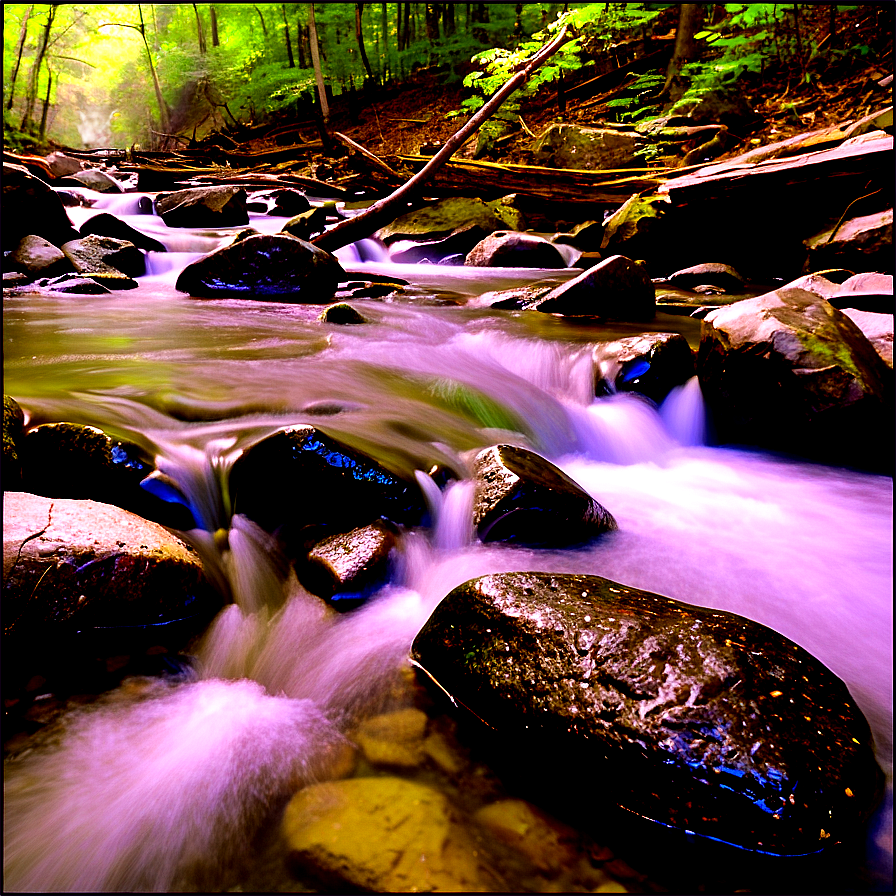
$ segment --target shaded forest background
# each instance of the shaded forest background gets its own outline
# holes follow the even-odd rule
[[[52,147],[174,149],[222,130],[243,137],[252,126],[314,120],[325,127],[332,114],[355,126],[365,120],[376,152],[408,152],[401,114],[419,142],[448,135],[565,23],[572,39],[507,104],[479,137],[478,154],[511,153],[514,138],[526,138],[548,119],[560,117],[588,125],[596,119],[633,125],[659,116],[691,97],[709,92],[755,98],[747,133],[807,130],[882,100],[873,82],[892,70],[893,4],[423,3],[182,4],[4,4],[4,143],[9,150],[38,150]],[[394,103],[391,113],[378,114],[379,103]]]

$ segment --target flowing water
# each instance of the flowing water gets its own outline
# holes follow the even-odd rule
[[[180,680],[132,681],[67,721],[63,736],[6,763],[4,888],[9,891],[217,888],[234,883],[221,868],[242,858],[252,837],[302,783],[324,777],[352,721],[382,705],[406,659],[410,641],[448,590],[480,573],[525,569],[596,574],[695,604],[733,611],[772,627],[809,650],[845,681],[872,727],[888,786],[885,802],[871,821],[858,891],[886,892],[892,873],[892,479],[748,451],[704,445],[706,423],[697,379],[673,391],[660,408],[629,394],[593,399],[590,350],[594,343],[645,331],[643,323],[596,327],[539,314],[489,311],[478,299],[486,291],[543,279],[555,283],[577,272],[394,265],[373,240],[337,253],[347,269],[401,275],[412,284],[394,300],[353,302],[370,321],[362,327],[318,323],[319,307],[234,300],[201,301],[177,293],[172,285],[182,265],[232,238],[233,231],[169,231],[155,216],[139,214],[139,196],[127,193],[72,212],[75,225],[95,211],[109,210],[166,244],[168,253],[151,253],[139,289],[106,296],[22,297],[4,300],[4,391],[19,400],[32,424],[63,420],[91,424],[144,445],[187,497],[201,527],[187,534],[232,599],[195,647],[196,663]],[[430,509],[431,525],[406,534],[388,584],[358,610],[335,617],[285,573],[271,537],[228,509],[227,471],[242,449],[279,427],[310,422],[419,480]],[[423,471],[438,463],[462,472],[465,452],[500,441],[527,445],[554,461],[614,514],[620,529],[586,547],[562,551],[479,544],[471,534],[469,480],[440,489]],[[698,322],[660,314],[646,329],[681,332],[696,346]],[[463,386],[480,399],[472,416],[444,399]],[[257,229],[279,231],[284,219],[252,217]]]

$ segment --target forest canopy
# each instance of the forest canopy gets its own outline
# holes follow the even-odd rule
[[[402,82],[420,69],[437,70],[442,82],[464,83],[469,93],[457,115],[470,114],[509,77],[515,68],[567,24],[572,39],[526,87],[530,93],[583,65],[583,60],[647,33],[682,31],[678,11],[686,6],[697,14],[688,37],[693,51],[680,59],[687,89],[699,89],[777,68],[797,80],[809,80],[844,54],[869,54],[870,48],[832,40],[825,46],[800,31],[800,7],[808,16],[809,4],[529,3],[340,3],[4,4],[4,144],[13,149],[54,143],[73,148],[155,148],[206,136],[210,131],[265,122],[280,114],[327,119],[327,102],[338,95]],[[645,73],[629,92],[614,99],[617,121],[626,122],[658,113],[660,101],[683,89],[655,71]],[[855,12],[861,5],[825,6],[835,35],[835,19]],[[514,119],[521,93],[507,105],[503,115]],[[492,126],[500,133],[500,117]]]

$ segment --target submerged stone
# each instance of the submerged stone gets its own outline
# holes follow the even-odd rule
[[[417,483],[398,477],[371,457],[343,443],[310,425],[297,425],[276,432],[247,449],[231,468],[229,487],[234,512],[244,514],[270,532],[287,523],[292,528],[313,524],[330,525],[343,532],[372,522],[381,517],[397,523],[417,523],[426,509]]]
[[[701,608],[595,576],[519,572],[484,576],[457,587],[440,603],[413,643],[411,658],[456,704],[472,712],[529,763],[548,762],[554,792],[569,794],[568,808],[607,799],[645,818],[741,848],[774,855],[806,855],[856,837],[880,798],[883,776],[875,761],[869,726],[841,680],[802,648],[770,629],[735,614]]]
[[[283,234],[277,235],[252,235],[217,250],[185,267],[177,279],[176,289],[199,298],[242,298],[294,303],[325,304],[332,300],[340,281],[347,276],[335,256],[303,240]]]
[[[657,333],[623,338],[612,342],[597,344],[592,353],[595,371],[595,394],[599,396],[622,392],[635,392],[647,396],[659,405],[674,387],[681,385],[696,374],[695,354],[681,334]]]
[[[329,323],[344,325],[362,324],[368,322],[366,318],[355,308],[346,302],[337,302],[325,308],[318,317],[318,321]]]
[[[497,445],[481,451],[473,461],[475,488],[473,511],[474,524],[481,541],[505,541],[536,545],[562,546],[582,543],[617,527],[614,517],[561,470],[534,452],[511,445]]]

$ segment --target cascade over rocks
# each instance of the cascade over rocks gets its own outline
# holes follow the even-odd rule
[[[753,444],[773,450],[791,452],[833,463],[885,470],[893,468],[892,415],[893,373],[854,323],[824,299],[802,289],[787,287],[713,311],[703,320],[697,367],[701,387],[720,441]]]
[[[432,263],[441,263],[450,258],[460,256],[459,261],[462,265],[467,254],[489,234],[479,223],[456,228],[447,236],[440,239],[423,241],[399,240],[391,244],[389,256],[391,260],[397,263],[418,263],[422,261],[428,261]]]
[[[183,503],[170,503],[142,485],[155,470],[154,465],[146,452],[134,443],[115,439],[96,427],[64,422],[41,424],[28,431],[20,442],[23,491],[51,498],[89,499],[122,507],[147,519],[184,530],[196,527],[192,513]]]
[[[701,608],[594,576],[519,572],[482,576],[455,588],[438,606],[412,644],[412,661],[458,705],[481,719],[509,749],[508,760],[525,755],[528,767],[551,768],[551,791],[566,798],[568,811],[587,805],[589,814],[608,800],[649,819],[746,849],[778,855],[804,855],[855,837],[879,800],[884,777],[875,762],[869,725],[841,681],[806,651],[772,630],[735,614]]]
[[[242,298],[295,303],[324,304],[331,302],[341,281],[348,277],[334,255],[294,236],[257,234],[248,236],[213,252],[186,266],[176,280],[176,289],[198,298]]]
[[[242,187],[230,186],[214,186],[159,193],[155,201],[155,211],[169,227],[188,227],[207,228],[234,226],[249,223],[248,214],[246,210],[246,192]]]
[[[553,289],[535,303],[534,308],[540,312],[576,316],[587,316],[636,321],[649,320],[655,318],[655,290],[643,262],[638,262],[621,255],[612,255],[585,271],[577,277]]]
[[[473,522],[481,541],[505,541],[525,544],[558,546],[579,544],[618,527],[613,516],[568,476],[540,455],[526,449],[506,444],[493,446],[478,453],[472,463],[475,490],[473,508]]]
[[[247,516],[269,532],[287,524],[294,530],[313,524],[332,526],[342,532],[371,523],[381,517],[396,523],[417,524],[425,512],[425,504],[417,484],[393,474],[371,457],[343,443],[310,425],[297,425],[280,430],[251,446],[235,462],[230,472],[229,489],[234,512]]]
[[[99,502],[44,497],[20,492],[4,493],[3,520],[3,578],[2,605],[5,636],[44,636],[61,631],[72,633],[82,628],[114,626],[148,626],[205,614],[197,624],[199,630],[208,620],[208,611],[221,603],[206,579],[200,559],[190,547],[163,527],[120,508]]]
[[[3,225],[0,229],[3,250],[13,249],[23,237],[32,234],[43,237],[54,245],[60,246],[67,241],[78,237],[61,201],[49,185],[31,174],[22,166],[4,162],[2,172]]]
[[[645,395],[659,405],[673,388],[683,384],[696,373],[695,355],[682,335],[670,333],[656,333],[622,338],[615,341],[596,345],[592,354],[595,372],[595,395],[606,395],[621,392],[634,392]]]
[[[466,256],[465,265],[483,267],[563,268],[568,265],[558,249],[547,240],[541,237],[519,232],[495,231],[474,246]]]

